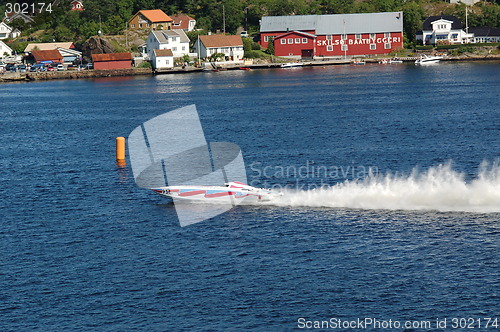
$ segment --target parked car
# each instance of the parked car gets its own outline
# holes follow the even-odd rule
[[[82,70],[86,69],[86,65],[81,64],[80,65],[79,64],[77,68],[78,70]]]
[[[30,69],[31,72],[36,72],[45,71],[47,70],[45,66],[42,64],[34,64]]]
[[[93,63],[87,63],[86,65],[86,69],[94,69]]]
[[[28,70],[27,69],[25,65],[18,65],[17,68],[18,71],[22,73],[24,73]]]
[[[49,65],[48,67],[47,65],[47,71],[55,71],[55,68],[53,66]]]
[[[62,71],[65,70],[65,69],[64,65],[60,64],[58,64],[56,68],[57,68],[58,71]]]
[[[14,64],[7,64],[5,68],[7,70],[5,71],[16,72],[16,65]]]
[[[249,37],[248,32],[246,31],[241,31],[240,35],[242,36],[240,37]]]

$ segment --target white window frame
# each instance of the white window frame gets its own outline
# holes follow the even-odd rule
[[[302,42],[303,44],[307,44],[307,38],[302,38]]]
[[[295,44],[300,44],[301,42],[300,38],[295,38]]]
[[[376,33],[370,33],[370,38],[376,38]]]
[[[333,45],[327,45],[326,50],[326,51],[331,52],[333,51]]]
[[[326,35],[326,40],[332,40],[332,35]]]
[[[377,45],[375,44],[370,44],[370,50],[376,50],[377,49]]]
[[[293,44],[293,38],[288,38],[288,44]]]
[[[362,39],[362,34],[355,34],[355,39],[359,40]]]
[[[342,34],[341,37],[342,40],[347,40],[347,34]]]
[[[281,38],[281,44],[286,44],[287,42],[288,41],[284,38]]]
[[[342,52],[343,51],[347,51],[348,49],[348,45],[346,44],[342,44],[341,47]]]
[[[384,49],[391,49],[391,43],[385,43],[384,45]]]
[[[385,34],[384,32],[384,37],[387,38],[391,37],[391,33],[390,32],[386,32]]]
[[[269,36],[264,36],[264,42],[269,42]]]

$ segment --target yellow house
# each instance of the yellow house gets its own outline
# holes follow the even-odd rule
[[[134,15],[128,22],[128,26],[129,30],[151,29],[152,30],[170,30],[172,26],[172,19],[160,9],[154,10],[141,10]]]

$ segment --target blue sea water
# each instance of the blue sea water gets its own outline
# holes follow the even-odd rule
[[[443,63],[436,66],[390,65],[340,66],[279,70],[238,71],[0,85],[0,196],[1,219],[0,238],[0,326],[3,331],[124,330],[176,331],[191,330],[241,330],[274,331],[299,329],[301,321],[376,319],[383,321],[430,321],[431,327],[406,330],[437,330],[436,319],[447,319],[447,329],[452,329],[452,318],[472,319],[475,327],[488,318],[500,318],[500,106],[500,65],[494,62],[476,63]],[[241,147],[251,183],[278,187],[291,186],[296,189],[277,205],[239,206],[208,221],[180,228],[173,203],[135,185],[130,166],[120,167],[114,162],[114,137],[127,135],[137,126],[161,113],[196,103],[207,140],[233,142]],[[319,183],[332,186],[327,190],[306,191]],[[302,168],[304,173],[283,172]]]

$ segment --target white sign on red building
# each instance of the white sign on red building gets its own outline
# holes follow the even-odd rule
[[[269,40],[274,40],[275,55],[280,56],[309,57],[327,57],[361,55],[378,54],[387,54],[403,48],[403,12],[388,12],[383,13],[347,14],[325,15],[270,16],[263,17],[261,21],[261,46],[267,48]]]

